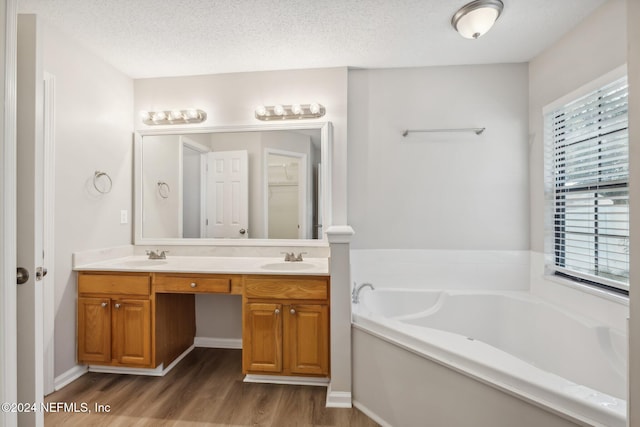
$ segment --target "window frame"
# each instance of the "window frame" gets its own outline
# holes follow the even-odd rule
[[[551,115],[566,106],[598,91],[622,78],[627,76],[627,66],[623,65],[575,90],[551,103],[543,108],[544,150],[545,214],[545,275],[552,275],[584,285],[628,296],[629,284],[601,276],[585,273],[561,266],[563,254],[558,253],[557,247],[559,239],[564,242],[566,233],[557,229],[556,223],[558,219],[556,210],[558,193],[556,188],[555,141],[553,134],[553,125]],[[628,194],[629,177],[627,173],[626,182],[606,184],[602,187],[621,187],[626,188]],[[580,188],[584,191],[590,186],[582,184]],[[598,232],[593,232],[594,236],[598,236]],[[596,219],[595,228],[599,227]],[[564,221],[564,216],[559,220]],[[627,150],[629,142],[627,138]]]

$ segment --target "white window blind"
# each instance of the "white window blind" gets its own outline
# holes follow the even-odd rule
[[[547,147],[552,150],[547,159],[552,161],[553,222],[552,229],[554,269],[563,274],[628,291],[629,267],[628,139],[628,93],[627,78],[623,77],[603,87],[548,113],[545,118],[546,123]]]

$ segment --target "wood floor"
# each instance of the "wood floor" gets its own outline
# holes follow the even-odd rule
[[[45,413],[45,426],[223,426],[250,426],[299,427],[308,426],[362,427],[378,425],[357,409],[325,408],[326,388],[320,387],[243,383],[241,371],[241,350],[196,348],[170,372],[164,377],[88,373],[64,388],[48,396],[44,401],[66,403],[68,410],[75,401],[78,412]],[[96,405],[109,405],[109,412],[96,412]],[[92,412],[80,412],[85,408]]]

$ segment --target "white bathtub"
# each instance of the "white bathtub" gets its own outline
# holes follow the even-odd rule
[[[445,291],[402,289],[364,289],[361,293],[360,304],[353,304],[354,328],[369,334],[491,386],[578,424],[613,427],[624,427],[626,423],[626,367],[627,341],[624,333],[596,323],[589,319],[566,312],[523,291]]]

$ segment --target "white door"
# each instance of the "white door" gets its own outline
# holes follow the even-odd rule
[[[0,101],[0,154],[0,216],[0,402],[17,402],[17,363],[16,340],[17,335],[16,314],[16,213],[15,209],[16,181],[16,147],[15,128],[16,112],[14,107],[16,100],[15,88],[16,68],[15,46],[16,28],[16,14],[17,0],[1,0],[0,5],[0,76]],[[13,427],[17,425],[17,413],[0,411],[0,426]]]
[[[206,215],[207,237],[224,238],[249,238],[248,221],[248,153],[245,149],[238,151],[210,152],[208,156],[207,177],[207,204]]]
[[[17,396],[18,402],[32,402],[38,404],[43,401],[44,394],[43,383],[43,280],[43,183],[43,162],[44,156],[43,133],[43,75],[37,34],[38,30],[36,15],[19,15],[18,20],[17,115],[17,230],[17,265],[30,273],[27,281],[17,287],[17,328],[18,332],[17,347],[17,373],[18,379]],[[19,426],[44,426],[43,414],[41,411],[17,414]]]

